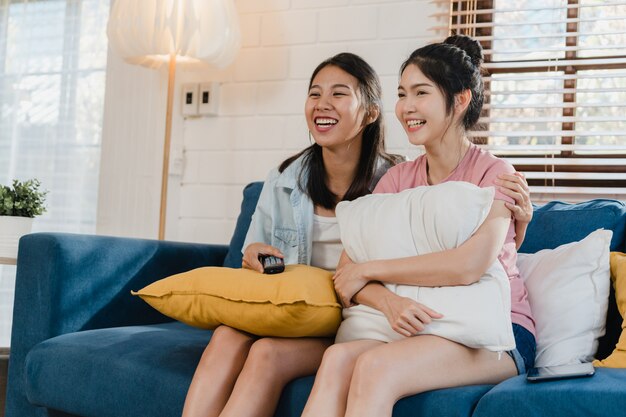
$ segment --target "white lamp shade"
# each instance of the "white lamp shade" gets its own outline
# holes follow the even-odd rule
[[[232,62],[240,46],[240,34],[237,14],[232,0],[115,0],[111,12],[107,29],[110,46],[127,62],[151,67],[155,67],[169,60],[170,55],[175,54],[180,61],[193,60],[200,60],[219,67],[225,67]]]

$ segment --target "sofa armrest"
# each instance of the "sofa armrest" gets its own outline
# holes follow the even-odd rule
[[[65,333],[91,329],[169,321],[139,298],[131,295],[130,291],[139,289],[163,277],[203,266],[221,266],[227,250],[227,246],[195,244],[114,237],[52,233],[39,233],[25,236],[20,242],[17,270],[12,338],[19,338],[21,334],[39,332],[42,340]]]
[[[171,320],[152,309],[141,299],[130,294],[130,290],[138,290],[155,281],[170,275],[203,266],[221,266],[228,249],[227,245],[210,245],[99,236],[52,233],[38,233],[24,236],[19,244],[12,332],[7,405],[8,416],[14,415],[10,412],[13,407],[21,408],[12,401],[23,401],[23,374],[25,357],[32,347],[42,341],[58,335],[84,330],[140,324],[152,324]]]

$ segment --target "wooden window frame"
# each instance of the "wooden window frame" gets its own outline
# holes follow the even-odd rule
[[[546,71],[561,71],[567,75],[574,75],[583,70],[626,69],[626,64],[604,64],[590,63],[584,58],[578,57],[578,50],[565,50],[565,60],[580,62],[573,65],[564,65],[557,62],[549,67],[492,68],[488,69],[489,75]],[[604,165],[600,167],[596,165],[560,164],[550,166],[553,172],[604,173],[626,173],[626,154],[605,154],[581,155],[569,150],[563,150],[551,157],[558,158],[586,159],[597,158],[624,160],[623,164]],[[450,27],[460,24],[469,25],[476,23],[493,23],[493,13],[472,14],[471,10],[493,10],[496,3],[492,0],[450,1]],[[538,186],[598,187],[597,181],[582,179],[529,179],[529,184]],[[493,36],[492,26],[485,27],[473,27],[455,32],[451,28],[451,33],[462,33],[471,36]],[[573,21],[566,24],[566,33],[578,33],[578,22],[574,20],[578,18],[578,7],[567,8],[567,19]],[[542,172],[549,168],[544,165],[518,163],[514,165],[518,170],[528,172]],[[602,183],[601,187],[611,187],[622,188],[626,187],[626,180],[619,179],[613,180],[608,179]],[[575,121],[562,121],[561,126],[561,131],[575,131]],[[564,103],[576,103],[576,92],[572,93],[562,93]],[[563,79],[563,88],[576,90],[576,79]],[[575,117],[576,107],[563,107],[562,116],[567,117]],[[578,36],[565,36],[565,46],[576,46],[578,42]],[[572,136],[561,136],[561,145],[573,145],[576,137]],[[487,145],[488,137],[474,137],[474,142],[478,144]],[[480,41],[484,49],[491,49],[492,44],[490,40]],[[518,160],[536,158],[536,155],[515,155]],[[481,117],[489,117],[489,108],[484,108]],[[577,5],[579,0],[568,0],[568,5]],[[485,63],[491,62],[491,55],[485,55]],[[490,82],[485,81],[485,90],[490,90]],[[485,94],[485,104],[489,104],[490,96]],[[489,125],[482,125],[481,129],[488,130]],[[457,15],[453,14],[460,11],[468,13]]]

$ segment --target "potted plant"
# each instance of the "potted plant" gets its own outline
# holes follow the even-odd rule
[[[0,185],[0,258],[16,258],[19,239],[24,235],[30,233],[34,217],[43,213],[47,210],[44,205],[47,191],[40,191],[41,183],[36,178],[22,182],[14,180],[12,186],[6,186]]]

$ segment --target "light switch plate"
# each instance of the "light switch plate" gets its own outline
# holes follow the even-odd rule
[[[184,116],[198,116],[198,96],[199,84],[182,84],[182,98],[181,102],[182,114]]]
[[[199,84],[198,103],[198,114],[205,116],[217,116],[219,112],[219,92],[220,86],[219,82],[207,82]]]

